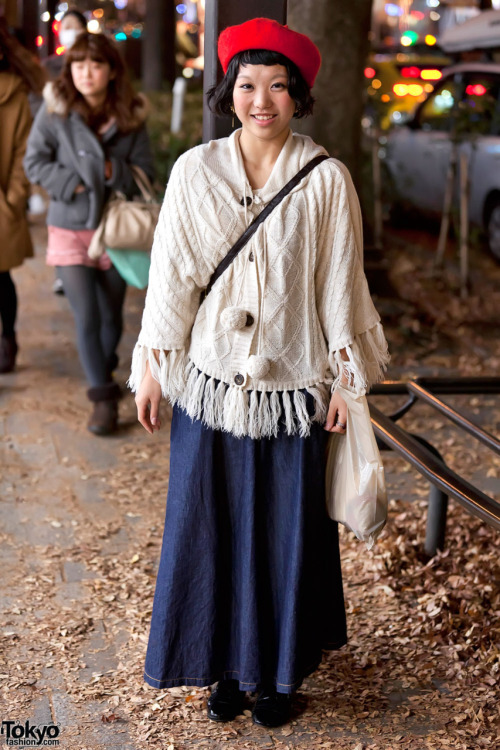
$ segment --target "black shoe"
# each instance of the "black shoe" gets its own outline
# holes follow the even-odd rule
[[[255,724],[267,727],[277,727],[287,723],[290,719],[292,706],[292,695],[280,693],[273,687],[265,687],[259,693],[253,711],[253,721]]]
[[[235,717],[243,712],[243,705],[245,693],[239,690],[239,684],[237,680],[232,679],[228,680],[221,680],[211,694],[208,700],[207,709],[208,716],[211,720],[221,722],[232,721]]]

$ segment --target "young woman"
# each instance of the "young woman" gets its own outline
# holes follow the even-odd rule
[[[110,40],[104,36],[86,33],[80,34],[67,54],[62,76],[44,88],[45,103],[37,115],[28,142],[24,165],[29,179],[45,188],[51,199],[47,217],[48,227],[47,263],[56,267],[75,317],[79,356],[89,384],[88,396],[94,406],[87,428],[96,435],[107,435],[117,428],[117,405],[120,389],[111,376],[118,362],[116,351],[122,332],[122,311],[126,285],[105,253],[97,262],[88,257],[88,248],[94,231],[99,223],[106,200],[114,189],[131,197],[137,190],[131,170],[132,165],[140,166],[152,179],[153,165],[145,123],[146,107],[144,98],[133,91],[120,56]]]
[[[10,35],[4,19],[0,19],[0,228],[0,314],[2,329],[0,344],[0,373],[11,372],[14,368],[18,348],[15,331],[17,308],[17,293],[10,271],[23,263],[24,259],[33,256],[33,251],[26,215],[29,185],[23,170],[23,157],[32,120],[27,96],[30,91],[38,93],[42,90],[44,79],[43,71],[15,38]]]
[[[154,242],[150,280],[140,336],[134,352],[131,378],[141,423],[150,434],[161,427],[158,410],[162,394],[174,404],[171,431],[170,475],[164,536],[145,669],[145,681],[158,688],[218,683],[208,701],[208,715],[212,720],[229,721],[242,711],[244,691],[259,691],[252,717],[258,725],[277,726],[289,720],[292,693],[320,663],[323,649],[338,649],[347,641],[336,523],[327,517],[324,484],[327,432],[345,432],[347,406],[334,387],[340,382],[360,390],[380,378],[388,358],[386,343],[362,270],[361,220],[357,198],[347,170],[337,161],[329,158],[313,169],[271,213],[200,304],[200,297],[217,265],[251,222],[297,172],[324,150],[309,138],[290,131],[291,119],[312,113],[311,88],[320,64],[319,51],[307,37],[268,19],[256,19],[225,30],[219,40],[219,55],[226,77],[208,96],[217,114],[235,113],[243,126],[229,137],[194,148],[179,158],[172,172]]]

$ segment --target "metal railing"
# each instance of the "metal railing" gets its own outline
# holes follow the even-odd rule
[[[495,452],[500,455],[500,440],[474,423],[465,416],[440,399],[436,394],[477,395],[500,394],[500,378],[485,377],[469,378],[419,378],[413,381],[386,381],[371,388],[370,395],[407,395],[408,399],[404,405],[388,416],[370,403],[370,412],[375,433],[380,448],[394,450],[416,468],[431,483],[426,527],[425,552],[431,556],[444,547],[448,499],[452,497],[461,504],[464,509],[500,531],[500,503],[487,495],[448,467],[438,450],[426,439],[408,432],[395,423],[419,401],[424,402]]]

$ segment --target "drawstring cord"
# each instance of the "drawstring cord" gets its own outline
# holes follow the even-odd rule
[[[264,232],[263,234],[262,246],[263,250],[262,255],[264,268],[263,277],[261,285],[261,293],[259,309],[259,320],[258,341],[257,356],[261,355],[260,354],[263,337],[264,315],[264,293],[267,277],[267,242]]]
[[[267,244],[265,236],[263,234],[262,249],[262,258],[264,269],[260,292],[258,337],[258,342],[257,355],[260,355],[261,344],[263,333],[264,301],[264,293],[267,277]],[[245,230],[248,226],[248,221],[247,184],[247,178],[243,164],[243,159],[240,147],[240,175],[243,185],[243,199],[245,223]],[[259,279],[259,283],[261,280],[259,274],[259,266],[255,257],[256,269]]]

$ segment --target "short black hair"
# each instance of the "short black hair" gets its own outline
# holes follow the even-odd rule
[[[310,92],[310,88],[297,67],[289,58],[280,53],[264,49],[252,50],[239,52],[231,59],[224,77],[221,82],[207,90],[207,99],[210,109],[219,116],[232,115],[231,107],[233,103],[233,91],[240,66],[253,65],[282,65],[286,68],[288,77],[288,93],[295,102],[298,108],[292,117],[299,118],[312,114],[313,110],[314,99]]]

